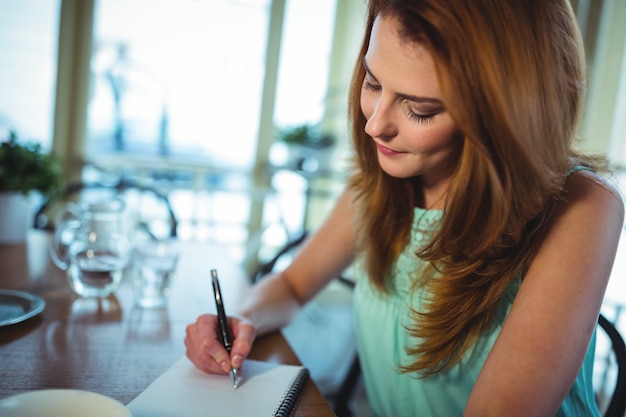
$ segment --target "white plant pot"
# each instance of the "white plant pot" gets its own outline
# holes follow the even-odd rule
[[[20,244],[26,241],[27,234],[32,222],[32,197],[24,195],[18,192],[0,192],[0,244]]]

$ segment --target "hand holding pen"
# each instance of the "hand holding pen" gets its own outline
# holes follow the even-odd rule
[[[197,368],[209,374],[217,374],[230,373],[232,378],[231,368],[240,368],[250,351],[256,337],[256,330],[252,323],[244,317],[232,316],[223,320],[226,329],[230,330],[231,341],[232,345],[230,352],[226,350],[222,334],[220,322],[218,314],[201,314],[195,321],[186,327],[186,334],[184,342],[186,347],[186,355]],[[219,282],[216,278],[218,285],[214,286],[215,296],[219,298],[223,311],[224,306],[219,287]],[[216,299],[216,307],[221,310]],[[222,317],[226,317],[225,312]]]
[[[222,343],[230,356],[232,344],[233,335],[228,325],[227,318],[225,311],[216,269],[212,269],[211,272],[212,282],[218,317],[218,327],[217,331]],[[230,373],[233,383],[234,388],[238,388],[239,384],[239,369],[231,367]]]

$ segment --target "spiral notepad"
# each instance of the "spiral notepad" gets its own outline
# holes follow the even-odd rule
[[[300,394],[304,388],[309,376],[308,368],[301,368],[292,384],[287,388],[277,408],[274,413],[274,417],[286,417],[290,416]]]
[[[187,358],[182,358],[149,386],[127,406],[135,417],[195,417],[218,416],[223,417],[234,416],[267,416],[286,417],[290,415],[309,377],[309,371],[306,367],[246,360],[241,370],[241,382],[239,388],[234,389],[229,376],[207,374],[196,369]]]

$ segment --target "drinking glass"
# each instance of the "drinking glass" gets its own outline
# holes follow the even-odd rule
[[[176,241],[172,240],[147,240],[135,246],[133,261],[132,281],[135,297],[135,304],[140,307],[145,308],[161,308],[167,305],[169,293],[179,257],[179,250]]]

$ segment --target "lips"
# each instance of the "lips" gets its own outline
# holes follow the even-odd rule
[[[399,152],[391,149],[376,142],[376,146],[379,152],[387,156],[393,156],[402,154],[404,152]]]

